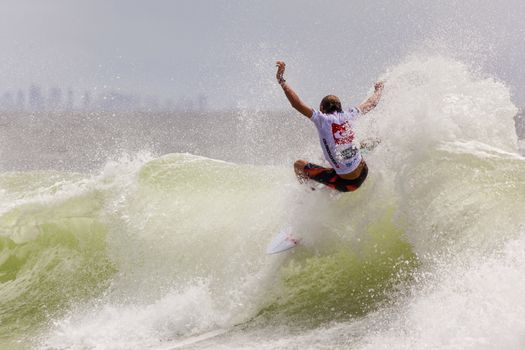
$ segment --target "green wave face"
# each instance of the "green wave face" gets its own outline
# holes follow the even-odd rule
[[[76,302],[95,296],[105,289],[115,269],[106,253],[106,241],[107,229],[98,217],[104,199],[99,193],[93,192],[63,200],[46,203],[29,203],[18,205],[0,215],[0,341],[13,346],[11,341],[29,338],[39,328],[46,325],[48,321],[58,316],[69,306]],[[4,174],[0,181],[5,192],[22,202],[22,194],[32,194],[35,189],[47,188],[47,182],[56,183],[56,174],[34,173]]]
[[[410,282],[412,273],[418,265],[418,260],[403,236],[403,231],[392,224],[391,217],[387,212],[384,219],[369,226],[365,235],[367,239],[361,244],[342,242],[328,254],[313,255],[306,252],[301,252],[284,266],[280,274],[280,282],[273,291],[273,301],[261,311],[260,315],[270,322],[278,318],[290,325],[316,327],[323,323],[363,316],[389,301],[396,288]]]
[[[351,194],[333,197],[329,191],[311,191],[297,184],[291,169],[234,164],[183,154],[171,154],[139,164],[130,171],[109,171],[110,175],[87,177],[75,174],[28,173],[2,174],[0,178],[3,199],[0,229],[0,341],[28,345],[37,337],[44,349],[69,348],[87,342],[115,344],[131,337],[133,345],[154,348],[164,340],[204,333],[209,330],[239,324],[256,329],[284,325],[301,329],[314,328],[336,321],[351,322],[398,301],[397,296],[411,289],[419,270],[430,267],[424,255],[435,250],[439,255],[451,247],[473,246],[473,239],[492,245],[495,237],[490,227],[477,226],[474,235],[460,223],[468,218],[474,227],[477,217],[467,216],[473,209],[471,201],[459,200],[468,195],[487,195],[490,201],[476,210],[481,215],[511,210],[520,211],[521,207],[501,206],[502,197],[514,199],[523,193],[522,175],[511,175],[524,166],[521,160],[505,160],[499,156],[485,158],[465,151],[461,148],[433,150],[427,160],[392,179],[408,185],[410,190],[397,186],[398,193],[374,171],[362,188]],[[270,256],[265,254],[265,247],[279,229],[290,224],[303,239],[302,244],[291,252]],[[441,181],[451,169],[462,176]],[[435,236],[436,228],[448,235]],[[135,321],[125,327],[129,318]]]

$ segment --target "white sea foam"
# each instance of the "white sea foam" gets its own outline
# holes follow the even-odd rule
[[[103,218],[109,229],[109,253],[118,270],[107,293],[98,299],[77,305],[65,317],[58,317],[39,340],[40,349],[137,349],[165,347],[201,333],[226,328],[228,333],[187,346],[192,348],[255,349],[297,348],[326,349],[411,349],[520,348],[524,344],[522,319],[525,313],[525,301],[521,296],[524,259],[523,213],[525,209],[525,164],[518,154],[512,118],[516,111],[506,87],[500,82],[471,73],[466,65],[446,57],[414,55],[385,74],[386,88],[381,105],[357,126],[362,136],[379,136],[383,143],[366,158],[370,168],[369,179],[359,191],[333,200],[321,193],[304,193],[287,169],[224,163],[187,155],[171,155],[145,162],[131,171],[123,193],[109,188]],[[368,228],[388,217],[388,226],[401,229],[419,263],[409,284],[387,290],[392,301],[386,305],[368,304],[370,312],[313,327],[307,322],[320,311],[309,308],[293,330],[279,326],[293,308],[282,300],[291,295],[308,299],[323,289],[345,291],[347,287],[338,288],[325,261],[338,257],[335,252],[348,250],[365,260],[386,251],[374,248],[387,238],[368,237]],[[294,255],[266,257],[263,250],[277,228],[296,218],[309,243]],[[291,261],[288,277],[305,265],[326,279],[312,290],[303,290],[307,284],[282,282],[279,268]],[[269,305],[275,308],[268,321],[250,321]],[[251,327],[236,327],[237,322]]]

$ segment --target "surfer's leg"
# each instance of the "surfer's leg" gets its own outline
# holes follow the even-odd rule
[[[294,167],[298,178],[302,184],[308,180],[313,180],[331,188],[336,188],[332,182],[336,180],[337,176],[334,169],[330,168],[326,168],[313,163],[309,163],[303,160],[295,161]]]
[[[360,175],[355,179],[343,179],[342,177],[338,176],[335,170],[331,168],[327,168],[311,163],[306,163],[302,168],[301,174],[307,178],[313,180],[338,191],[343,192],[349,192],[357,190],[365,180],[368,174],[368,168],[365,162]],[[298,167],[303,164],[297,164]]]

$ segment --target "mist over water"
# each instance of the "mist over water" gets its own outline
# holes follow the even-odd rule
[[[41,85],[44,93],[51,87],[73,88],[77,100],[85,92],[89,92],[94,100],[101,94],[113,92],[172,99],[176,103],[202,95],[207,96],[210,107],[214,109],[237,108],[281,109],[282,97],[274,84],[272,62],[281,58],[289,63],[289,80],[311,104],[316,104],[328,93],[340,95],[346,103],[364,98],[366,90],[382,72],[423,47],[428,48],[431,55],[437,53],[452,56],[506,82],[517,104],[525,104],[523,61],[524,44],[523,40],[525,5],[522,0],[507,0],[503,3],[486,0],[443,1],[419,0],[388,2],[379,0],[363,1],[334,0],[330,2],[289,0],[285,2],[274,0],[247,3],[241,0],[197,1],[165,1],[152,5],[138,0],[92,1],[88,4],[68,3],[53,0],[45,3],[35,3],[29,0],[5,0],[0,5],[0,49],[5,53],[0,59],[2,65],[0,93],[25,89],[32,84]]]
[[[335,21],[323,2],[300,3],[309,19],[307,27],[295,22],[295,2],[284,3],[276,13],[273,3],[245,6],[235,2],[216,8],[210,4],[196,23],[176,22],[193,27],[206,21],[213,30],[212,11],[228,25],[196,43],[216,40],[208,49],[197,45],[176,58],[187,63],[177,82],[189,90],[208,86],[212,101],[223,100],[220,111],[153,113],[126,112],[0,113],[0,349],[112,349],[522,349],[525,312],[522,277],[525,272],[525,162],[520,153],[513,119],[522,99],[523,73],[519,61],[525,11],[523,2],[413,2],[350,4],[334,2],[348,20]],[[381,139],[378,148],[364,155],[371,173],[359,191],[338,196],[326,190],[311,191],[294,179],[292,164],[297,158],[323,163],[315,129],[308,120],[291,111],[274,79],[273,61],[283,58],[288,62],[287,80],[313,108],[327,92],[340,95],[346,108],[358,104],[378,79],[386,83],[381,103],[355,125],[358,139]],[[266,246],[280,228],[292,225],[303,242],[290,253],[266,256]],[[161,73],[176,70],[161,59],[156,70],[160,90],[171,86]],[[140,6],[131,1],[125,12],[140,29]],[[153,28],[169,31],[170,17],[160,17]],[[118,72],[129,85],[149,85],[139,73],[136,81]],[[107,52],[99,53],[99,58],[119,70]],[[136,52],[122,41],[118,54]],[[177,8],[183,15],[192,7],[182,1]],[[191,60],[207,63],[199,70],[191,69]],[[110,23],[111,16],[101,16],[101,27]],[[176,36],[179,49],[189,45]],[[147,52],[136,62],[149,62]],[[334,52],[334,42],[345,47]],[[150,48],[159,46],[152,36]]]

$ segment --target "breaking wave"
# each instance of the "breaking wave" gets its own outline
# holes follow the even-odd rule
[[[358,192],[337,196],[326,190],[312,191],[296,182],[290,167],[231,163],[184,153],[169,154],[159,157],[144,152],[107,163],[103,169],[90,175],[69,172],[33,171],[0,174],[0,339],[22,339],[40,349],[61,349],[284,348],[404,349],[409,348],[521,348],[524,342],[520,337],[525,307],[519,275],[523,275],[525,164],[518,154],[512,118],[517,111],[504,84],[472,73],[466,65],[446,57],[414,56],[384,74],[387,87],[381,105],[357,126],[361,137],[379,137],[382,141],[378,148],[365,156],[370,168],[369,178]],[[264,253],[267,244],[280,227],[291,224],[304,241],[292,252],[269,257]],[[316,147],[316,139],[305,147]]]

